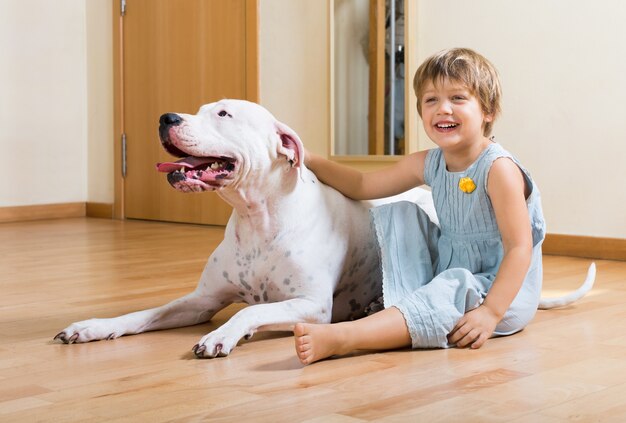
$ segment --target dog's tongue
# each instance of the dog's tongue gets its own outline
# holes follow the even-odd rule
[[[170,173],[177,170],[181,169],[183,167],[191,169],[204,164],[208,164],[216,160],[213,158],[202,158],[190,156],[179,160],[175,162],[171,162],[157,163],[156,167],[159,172]]]

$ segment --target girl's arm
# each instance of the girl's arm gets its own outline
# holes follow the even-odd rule
[[[306,151],[305,156],[305,165],[314,172],[322,182],[333,187],[349,198],[360,200],[382,198],[398,194],[423,184],[424,163],[427,151],[418,152],[405,156],[392,166],[382,170],[365,173],[331,161],[320,156]]]
[[[529,268],[532,254],[532,235],[526,200],[528,192],[522,172],[516,164],[509,159],[499,159],[494,162],[489,174],[487,189],[493,206],[504,249],[504,256],[493,284],[481,306],[465,314],[449,335],[449,341],[460,347],[471,345],[472,348],[480,348],[493,332],[519,291]]]

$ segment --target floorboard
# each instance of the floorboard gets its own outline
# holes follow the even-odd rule
[[[0,421],[5,422],[137,422],[238,421],[355,423],[368,421],[491,422],[626,421],[626,262],[598,261],[596,285],[591,293],[571,307],[539,312],[528,328],[519,334],[491,340],[480,350],[457,349],[412,351],[408,350],[353,355],[302,366],[294,355],[293,340],[289,333],[263,333],[241,343],[228,357],[210,360],[196,360],[190,349],[204,334],[220,326],[242,306],[232,306],[219,313],[211,323],[80,345],[63,345],[51,339],[70,322],[93,317],[107,317],[159,305],[193,290],[207,257],[223,237],[223,228],[137,221],[77,218],[69,219],[0,224]],[[544,295],[558,295],[577,287],[584,279],[590,260],[546,255],[544,262]]]

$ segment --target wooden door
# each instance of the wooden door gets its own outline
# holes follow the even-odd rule
[[[256,0],[126,0],[126,10],[121,20],[123,87],[123,130],[126,136],[126,173],[123,183],[124,215],[128,218],[224,225],[232,209],[214,193],[182,193],[175,190],[167,183],[165,174],[158,173],[154,167],[157,162],[173,160],[161,147],[158,135],[159,116],[167,112],[175,112],[195,114],[201,105],[225,98],[236,98],[257,101],[257,50]]]

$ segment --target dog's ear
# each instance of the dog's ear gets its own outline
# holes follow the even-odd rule
[[[304,162],[304,148],[302,143],[296,132],[289,127],[287,125],[277,121],[276,124],[276,129],[281,141],[278,147],[278,154],[285,156],[293,168],[298,168],[302,166]]]

